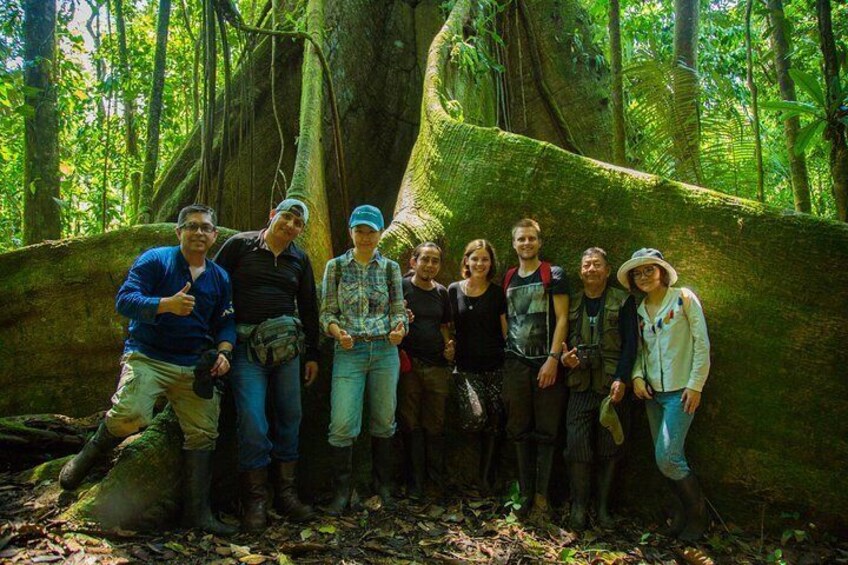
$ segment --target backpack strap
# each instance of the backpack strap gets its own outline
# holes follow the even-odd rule
[[[539,267],[541,280],[543,286],[546,292],[552,281],[552,268],[551,263],[542,260]],[[518,267],[511,267],[506,273],[503,280],[503,286],[505,295],[511,281],[518,269]]]
[[[518,267],[513,267],[508,269],[504,276],[503,283],[503,288],[505,296],[506,296],[508,289],[511,281],[517,271]]]

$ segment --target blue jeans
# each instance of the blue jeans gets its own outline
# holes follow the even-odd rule
[[[237,412],[239,471],[247,471],[263,468],[270,464],[272,458],[282,462],[298,461],[299,432],[302,416],[300,374],[300,358],[296,357],[288,362],[276,367],[266,368],[249,360],[246,343],[238,343],[233,354],[232,374],[230,378]],[[269,439],[269,419],[266,413],[266,399],[270,396],[273,430]]]
[[[346,350],[335,344],[331,396],[331,419],[329,429],[329,443],[336,447],[350,446],[359,435],[361,430],[365,391],[367,387],[370,419],[369,430],[371,436],[383,438],[393,437],[396,428],[395,417],[399,371],[399,359],[398,348],[384,339],[370,342],[355,341],[352,349]]]
[[[684,389],[672,392],[655,392],[653,399],[645,401],[647,415],[655,449],[655,460],[660,471],[663,475],[672,480],[679,480],[688,476],[691,472],[685,456],[685,440],[695,414],[688,414],[684,412],[681,397]]]

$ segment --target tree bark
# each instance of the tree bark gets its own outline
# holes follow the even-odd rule
[[[771,37],[772,49],[774,54],[777,79],[782,99],[789,101],[796,101],[796,95],[794,82],[788,72],[791,67],[791,51],[789,22],[785,18],[782,0],[768,0],[768,8],[770,16],[772,33]],[[809,183],[805,155],[796,155],[794,148],[800,127],[799,117],[793,116],[784,120],[784,133],[790,167],[795,210],[807,213],[811,211]]]
[[[839,64],[832,28],[830,0],[817,0],[816,5],[821,50],[823,55],[825,82],[826,122],[825,137],[830,144],[829,164],[833,183],[833,193],[837,208],[837,217],[843,221],[848,221],[848,141],[847,126],[839,120],[840,108],[844,94],[840,87]]]
[[[610,96],[611,102],[613,133],[613,143],[612,162],[623,166],[627,165],[626,156],[626,136],[624,106],[621,38],[620,21],[620,0],[609,0],[609,17],[608,24],[610,41],[611,91]]]
[[[163,95],[165,75],[165,63],[171,6],[171,0],[160,0],[158,12],[157,29],[157,38],[154,57],[154,63],[147,132],[145,156],[138,210],[137,223],[149,223],[152,219],[152,207],[153,187],[157,170],[159,147],[159,132],[163,102]]]
[[[120,81],[125,127],[125,142],[130,171],[130,187],[127,218],[130,224],[134,223],[137,216],[141,182],[141,174],[138,170],[140,157],[138,143],[138,138],[135,120],[135,106],[133,93],[129,85],[130,81],[130,68],[126,35],[125,19],[123,7],[123,0],[114,0],[119,59]]]
[[[699,108],[699,80],[697,72],[697,53],[699,30],[699,0],[675,0],[674,51],[673,85],[675,122],[679,126],[674,129],[673,137],[676,168],[676,175],[679,180],[700,185],[703,177],[700,162],[700,131]]]
[[[751,23],[753,4],[753,0],[747,0],[746,4],[745,21],[746,58],[747,68],[747,82],[748,88],[751,94],[755,150],[755,156],[757,176],[757,198],[760,202],[764,202],[764,175],[762,153],[762,143],[760,131],[760,123],[758,97],[758,89],[754,80],[753,69],[753,54],[751,34]]]
[[[24,0],[23,4],[24,14],[24,84],[27,89],[24,100],[26,105],[33,110],[24,118],[25,134],[24,177],[24,205],[23,238],[26,245],[40,242],[47,239],[60,239],[62,230],[59,200],[60,199],[58,116],[55,80],[56,50],[56,0]]]

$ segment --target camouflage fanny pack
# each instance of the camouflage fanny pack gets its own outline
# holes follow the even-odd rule
[[[274,367],[290,361],[299,355],[304,346],[304,334],[300,320],[292,316],[286,315],[269,319],[256,326],[251,332],[248,339],[249,359],[267,367]]]

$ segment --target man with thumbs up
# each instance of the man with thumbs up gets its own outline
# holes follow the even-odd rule
[[[184,435],[184,493],[183,524],[219,535],[236,533],[236,528],[220,522],[212,515],[210,505],[211,462],[217,436],[220,394],[213,387],[202,390],[212,379],[220,378],[230,370],[231,351],[236,338],[229,275],[206,256],[218,236],[213,209],[200,205],[190,205],[180,210],[176,230],[179,246],[154,248],[145,252],[135,261],[117,295],[116,310],[130,320],[118,388],[112,399],[112,406],[95,434],[77,455],[63,467],[58,481],[65,490],[74,490],[81,484],[92,467],[104,460],[123,439],[147,426],[152,421],[154,404],[164,394],[174,410]]]
[[[411,275],[403,278],[403,290],[407,306],[414,316],[409,333],[400,345],[411,361],[412,371],[400,375],[398,391],[398,419],[403,434],[411,496],[420,496],[426,479],[437,489],[443,485],[444,467],[444,430],[446,402],[450,391],[451,371],[449,365],[454,356],[454,343],[450,336],[451,309],[446,288],[434,280],[441,268],[442,251],[436,243],[426,242],[416,246],[410,259]]]

